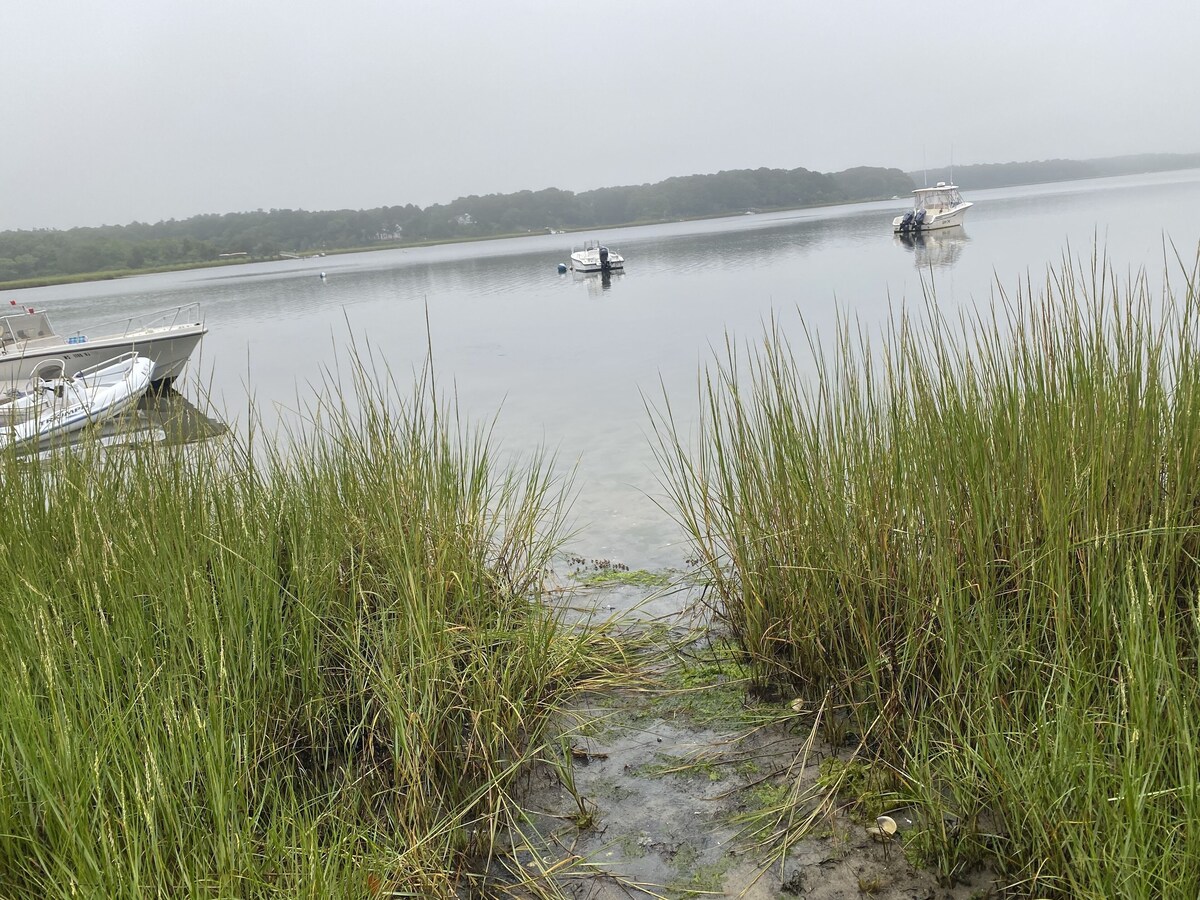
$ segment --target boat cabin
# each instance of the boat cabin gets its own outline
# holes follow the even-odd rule
[[[936,187],[914,190],[914,209],[938,210],[943,209],[951,209],[965,203],[957,186],[939,182]]]
[[[17,343],[24,343],[30,341],[47,338],[57,338],[45,312],[23,312],[18,314],[0,317],[0,346],[5,347]]]

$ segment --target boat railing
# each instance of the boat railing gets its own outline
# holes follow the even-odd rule
[[[67,367],[65,358],[51,358],[37,361],[29,375],[29,383],[35,384],[41,381],[50,381],[64,377]]]
[[[199,325],[203,324],[198,301],[193,303],[137,315],[122,319],[90,326],[87,330],[94,334],[117,334],[124,336],[152,329],[162,329],[182,325]],[[71,337],[83,337],[85,332],[79,329]]]
[[[130,350],[87,367],[76,371],[72,377],[74,379],[85,379],[103,369],[109,368],[125,362],[131,362],[139,357],[138,351]]]

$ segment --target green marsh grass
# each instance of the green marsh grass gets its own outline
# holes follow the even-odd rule
[[[34,459],[0,457],[0,526],[4,548],[0,586],[0,897],[292,897],[453,896],[488,866],[517,810],[512,785],[523,766],[542,751],[557,707],[618,654],[598,634],[566,627],[539,596],[542,575],[561,539],[568,487],[552,478],[545,458],[500,465],[486,432],[463,425],[438,401],[427,377],[405,398],[390,381],[361,381],[353,398],[325,395],[311,429],[277,449],[234,437],[184,448],[78,449]]]
[[[991,308],[949,321],[928,297],[922,315],[900,312],[876,342],[844,322],[830,350],[808,333],[798,354],[778,320],[769,325],[760,344],[728,346],[702,380],[699,430],[686,434],[666,405],[655,417],[665,484],[729,626],[760,680],[804,698],[797,708],[820,709],[830,733],[853,733],[856,759],[886,771],[896,808],[907,807],[916,824],[904,837],[907,853],[951,879],[986,861],[1021,895],[1073,897],[1195,897],[1200,887],[1200,646],[1200,302],[1196,267],[1182,264],[1160,294],[1142,274],[1120,279],[1096,256],[1053,269],[1041,286],[1027,281],[1012,295],[998,289]],[[794,796],[775,818],[785,839],[816,823],[820,807],[812,796]]]

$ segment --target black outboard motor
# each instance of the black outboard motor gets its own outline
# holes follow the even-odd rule
[[[901,221],[899,229],[902,233],[910,230],[914,216],[914,210],[909,210],[904,216]]]
[[[601,246],[599,249],[599,254],[601,271],[606,272],[610,270],[611,266],[609,259],[609,252],[607,247]]]
[[[912,227],[915,229],[919,229],[923,223],[926,215],[926,210],[922,208],[916,211],[913,221]]]

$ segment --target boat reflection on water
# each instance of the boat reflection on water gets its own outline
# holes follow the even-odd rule
[[[172,387],[160,391],[147,393],[134,408],[105,423],[98,433],[99,438],[107,447],[130,444],[187,444],[212,439],[228,432],[228,425],[207,414]]]
[[[610,290],[614,281],[624,277],[624,270],[609,270],[594,272],[575,272],[574,275],[576,283],[583,282],[590,296],[599,296],[604,292]]]
[[[961,226],[957,226],[935,231],[901,232],[894,235],[895,242],[914,254],[914,263],[919,269],[934,268],[947,268],[956,264],[970,238]]]

